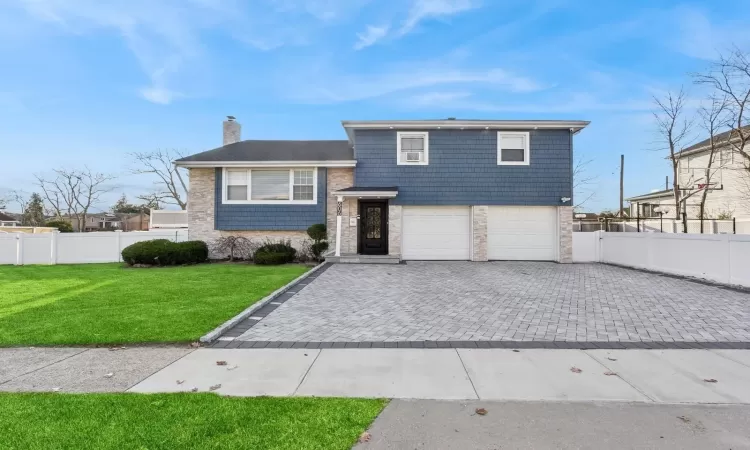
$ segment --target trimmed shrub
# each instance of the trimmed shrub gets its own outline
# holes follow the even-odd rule
[[[71,223],[65,221],[59,220],[54,220],[46,223],[45,226],[48,227],[56,228],[61,232],[72,232],[74,231]]]
[[[327,236],[327,232],[325,224],[314,224],[307,229],[307,233],[309,237],[313,240],[313,244],[311,246],[311,251],[313,255],[316,260],[321,260],[321,254],[328,249]]]
[[[208,259],[208,248],[205,242],[201,241],[189,241],[176,243],[165,239],[153,240],[138,242],[126,247],[122,252],[122,257],[125,262],[130,265],[156,265],[160,266],[175,265],[194,264],[204,262]]]
[[[261,265],[279,265],[284,264],[290,262],[288,258],[288,254],[281,252],[256,252],[254,259],[255,263]]]
[[[320,259],[322,253],[326,251],[328,248],[329,244],[325,241],[320,241],[322,242],[313,243],[311,246],[311,251],[316,259]]]
[[[316,243],[327,239],[326,225],[322,224],[314,224],[307,229],[307,233],[310,238]]]
[[[291,245],[291,241],[285,241],[281,240],[277,242],[268,241],[263,245],[257,249],[254,255],[254,261],[259,264],[280,264],[293,262],[296,256],[297,251]],[[270,255],[282,255],[280,256],[268,256]]]

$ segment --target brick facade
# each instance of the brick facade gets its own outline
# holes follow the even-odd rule
[[[336,232],[337,200],[336,196],[332,195],[332,192],[342,189],[352,187],[354,183],[354,170],[351,168],[329,168],[327,171],[327,201],[326,220],[329,246],[329,250],[334,250],[336,243]],[[350,218],[356,218],[358,214],[358,199],[344,199],[342,207],[341,254],[357,254],[357,226],[350,226]]]
[[[487,247],[488,219],[489,207],[485,205],[472,207],[472,243],[473,247],[472,252],[472,261],[488,261]]]
[[[558,262],[563,263],[572,263],[573,241],[572,229],[573,215],[573,207],[569,206],[561,206],[557,208],[558,212],[559,234],[559,257]]]

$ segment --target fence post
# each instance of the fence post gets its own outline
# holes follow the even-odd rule
[[[50,264],[54,266],[57,262],[57,243],[58,235],[60,232],[59,230],[55,230],[50,233],[51,236],[50,241]]]
[[[23,265],[23,237],[24,233],[16,233],[16,253],[17,251],[16,260],[16,265]]]
[[[120,230],[115,230],[114,232],[116,237],[115,238],[115,242],[116,256],[115,258],[117,262],[121,262],[121,235],[122,231]]]

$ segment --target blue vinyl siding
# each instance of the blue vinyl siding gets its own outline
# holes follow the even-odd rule
[[[280,205],[222,204],[222,168],[216,168],[215,177],[215,229],[223,230],[305,230],[313,224],[326,223],[325,217],[326,205],[326,187],[327,175],[326,168],[318,168],[317,199],[317,205]]]
[[[530,166],[497,166],[497,130],[429,130],[429,164],[416,166],[396,165],[397,130],[357,130],[355,134],[355,156],[357,163],[355,170],[355,186],[397,186],[400,194],[390,203],[404,205],[524,205],[551,206],[572,205],[572,201],[562,204],[561,197],[572,197],[572,162],[571,133],[567,130],[530,130]]]

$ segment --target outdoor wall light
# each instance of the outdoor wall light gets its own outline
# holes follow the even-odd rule
[[[572,199],[568,197],[561,197],[561,199],[560,199],[562,203],[566,203],[570,201]]]

